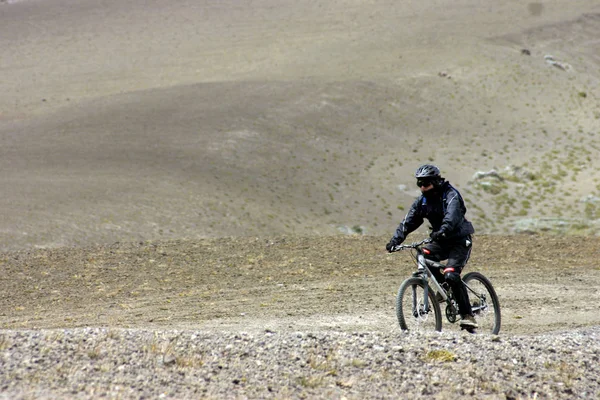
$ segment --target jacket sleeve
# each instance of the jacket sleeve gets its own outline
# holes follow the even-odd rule
[[[410,209],[404,218],[395,231],[394,238],[404,241],[407,235],[417,229],[423,222],[423,217],[420,211],[421,196],[412,204]]]
[[[456,190],[452,189],[447,192],[446,201],[445,212],[440,229],[440,231],[448,234],[457,230],[457,229],[462,223],[464,219],[464,215],[465,211],[462,204],[460,196]]]

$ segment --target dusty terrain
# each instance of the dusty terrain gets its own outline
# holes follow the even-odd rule
[[[262,329],[271,326],[276,329],[380,329],[395,327],[394,300],[399,284],[414,268],[407,254],[388,254],[383,250],[385,238],[368,237],[280,238],[269,239],[235,238],[195,241],[149,242],[77,249],[38,250],[5,254],[3,260],[1,323],[4,328],[50,328],[96,326],[193,328]],[[600,298],[600,271],[597,265],[598,239],[569,238],[481,236],[477,240],[469,268],[486,274],[496,286],[503,305],[503,333],[534,333],[599,324],[596,301]]]
[[[2,261],[0,323],[3,328],[38,329],[42,328],[93,327],[248,330],[380,330],[396,329],[394,299],[400,283],[413,271],[409,254],[387,254],[384,249],[387,237],[356,237],[282,238],[236,238],[112,244],[105,247],[72,248],[4,253]],[[597,302],[600,298],[599,239],[514,236],[479,236],[470,263],[470,269],[483,272],[495,284],[503,306],[502,334],[531,334],[600,324]]]
[[[442,334],[402,334],[395,319],[394,298],[399,285],[413,270],[409,255],[382,251],[387,237],[340,236],[318,238],[281,237],[261,238],[234,238],[128,243],[82,248],[45,249],[3,253],[0,283],[0,398],[241,398],[396,398],[401,395],[419,398],[466,396],[497,399],[540,398],[599,398],[598,363],[600,271],[597,265],[599,239],[522,236],[478,236],[469,269],[481,271],[493,281],[501,301],[503,324],[499,337],[484,334],[470,335],[447,323]]]

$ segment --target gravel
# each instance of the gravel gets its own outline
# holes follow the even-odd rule
[[[50,398],[136,398],[321,398],[325,399],[404,398],[454,398],[461,396],[496,399],[565,398],[600,398],[600,326],[573,331],[529,336],[498,336],[449,333],[357,332],[330,331],[320,332],[237,332],[84,328],[53,330],[0,330],[0,399]]]

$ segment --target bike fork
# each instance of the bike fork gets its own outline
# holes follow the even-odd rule
[[[431,311],[430,305],[429,294],[429,280],[426,272],[423,272],[423,274],[421,277],[423,283],[424,289],[423,310],[426,314]],[[414,313],[419,313],[418,306],[418,300],[416,292],[416,287],[413,287],[413,307]],[[441,286],[440,288],[438,284],[438,288],[440,289],[440,293],[444,293],[441,290]]]
[[[412,305],[413,317],[418,318],[421,316],[421,311],[419,307],[419,299],[417,293],[417,286],[415,285],[413,286],[412,287]],[[424,312],[428,312],[427,294],[427,290],[425,287],[425,301],[423,306]]]

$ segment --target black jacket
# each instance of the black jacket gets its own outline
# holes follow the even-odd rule
[[[429,221],[434,232],[437,231],[445,233],[446,240],[451,241],[460,239],[474,233],[474,229],[471,223],[465,218],[466,208],[462,197],[458,191],[447,182],[443,182],[439,189],[439,194],[428,198],[420,195],[413,204],[404,219],[399,225],[393,237],[403,242],[407,235],[415,230],[423,223],[425,218]]]

